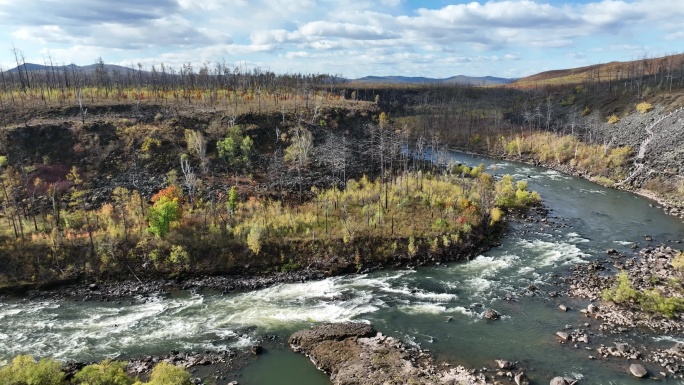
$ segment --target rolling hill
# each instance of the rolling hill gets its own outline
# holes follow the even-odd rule
[[[666,77],[669,73],[681,71],[684,66],[684,54],[654,58],[645,58],[633,61],[619,62],[615,61],[603,64],[598,64],[577,68],[546,71],[513,81],[511,85],[518,88],[526,88],[547,85],[558,85],[579,84],[587,82],[609,81],[657,75]]]
[[[352,82],[367,84],[411,84],[415,85],[430,84],[457,84],[481,86],[501,85],[511,83],[514,79],[501,78],[489,76],[483,77],[474,77],[462,75],[458,75],[447,78],[410,77],[398,76],[368,76],[361,78],[352,80]]]

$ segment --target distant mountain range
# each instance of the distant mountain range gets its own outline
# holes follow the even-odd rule
[[[462,75],[458,75],[447,78],[408,77],[400,76],[369,76],[352,80],[354,82],[369,84],[377,83],[378,84],[456,84],[484,86],[508,84],[512,83],[515,79],[502,78],[489,76],[481,77],[474,77]]]
[[[17,73],[20,71],[37,71],[41,72],[46,71],[50,71],[54,68],[55,71],[64,71],[65,67],[69,71],[74,71],[78,72],[81,71],[89,73],[95,71],[98,65],[99,64],[94,64],[83,66],[79,66],[74,64],[49,66],[31,63],[27,63],[11,69],[5,72]],[[126,73],[129,71],[138,71],[128,67],[109,64],[104,65],[108,72],[116,70],[122,73]]]
[[[515,79],[502,78],[490,76],[480,77],[474,77],[462,75],[459,75],[446,78],[411,77],[399,76],[368,76],[357,79],[350,79],[351,82],[367,84],[443,84],[447,85],[452,84],[482,86],[503,85],[513,83]],[[11,69],[6,72],[18,73],[21,70],[42,72],[47,71],[62,71],[66,68],[67,71],[81,71],[90,73],[96,70],[98,64],[94,64],[83,66],[79,66],[74,64],[54,66],[54,67],[39,64],[29,63]],[[133,68],[109,64],[104,64],[107,71],[111,73],[115,70],[125,74],[131,71],[138,71]]]

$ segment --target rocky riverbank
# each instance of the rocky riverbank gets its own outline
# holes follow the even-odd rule
[[[564,278],[569,287],[566,294],[572,297],[589,300],[590,304],[579,312],[585,317],[583,328],[558,332],[562,342],[582,346],[596,353],[590,353],[589,358],[623,358],[632,364],[629,369],[632,374],[639,377],[650,376],[654,378],[664,378],[669,377],[684,378],[684,344],[674,343],[668,347],[659,347],[653,343],[634,345],[623,342],[621,336],[626,333],[636,333],[650,340],[655,332],[660,335],[680,335],[684,330],[684,315],[678,311],[671,317],[644,309],[633,301],[618,303],[602,300],[604,291],[616,286],[616,279],[609,271],[615,268],[626,272],[633,290],[640,292],[656,290],[664,297],[682,297],[682,273],[673,267],[673,261],[680,251],[667,246],[651,248],[643,248],[630,257],[615,250],[607,250],[608,259],[575,266],[570,277]]]
[[[656,202],[653,206],[662,209],[665,213],[679,218],[684,219],[684,203],[670,200],[657,193],[644,188],[635,188],[629,185],[615,185],[611,187],[633,193]],[[592,175],[582,172],[568,164],[548,162],[540,162],[533,158],[527,157],[507,156],[499,154],[481,154],[502,159],[524,163],[557,171],[567,175],[591,181],[596,183]]]
[[[192,385],[212,384],[217,385],[237,385],[239,381],[239,371],[256,360],[264,351],[283,348],[284,341],[276,335],[268,335],[251,347],[217,351],[171,351],[165,354],[136,357],[118,357],[117,360],[126,361],[125,370],[129,376],[143,380],[148,380],[154,366],[160,363],[168,363],[184,369],[190,373]],[[68,362],[62,368],[68,380],[85,367],[96,362]]]

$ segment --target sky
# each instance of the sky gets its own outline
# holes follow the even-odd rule
[[[285,73],[333,74],[353,78],[371,75],[423,76],[441,78],[459,75],[517,78],[548,70],[568,68],[613,61],[624,61],[684,52],[684,0],[503,0],[499,1],[389,0],[0,0],[0,66],[4,69],[15,67],[13,48],[20,50],[27,62],[43,64],[51,58],[54,63],[88,65],[102,58],[106,63],[149,68],[160,63],[177,68],[190,63],[196,70],[205,63],[212,68],[218,63]]]

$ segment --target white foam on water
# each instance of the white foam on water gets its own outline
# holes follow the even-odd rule
[[[653,339],[654,341],[663,342],[684,343],[684,337],[678,337],[667,335],[662,335],[660,336],[654,336]]]
[[[499,256],[490,256],[480,255],[467,263],[458,265],[464,271],[471,274],[492,275],[502,270],[510,267],[517,263],[521,260],[517,255],[511,254],[507,254]]]
[[[455,306],[457,307],[447,309],[447,313],[456,313],[468,316],[469,317],[476,317],[479,315],[478,314],[470,309],[468,309],[462,306]]]
[[[612,242],[619,245],[626,246],[633,245],[634,243],[635,242],[625,241],[614,241]]]
[[[590,240],[581,236],[580,234],[573,232],[566,234],[566,237],[569,243],[586,243],[590,242]]]
[[[416,273],[416,270],[402,270],[400,271],[396,271],[386,275],[378,277],[377,276],[372,278],[366,274],[357,276],[347,277],[332,278],[329,280],[339,281],[339,284],[350,288],[365,289],[369,287],[375,288],[389,292],[403,292],[407,288],[402,288],[398,289],[392,286],[392,282],[405,276]]]
[[[595,194],[604,195],[608,192],[606,191],[599,190],[593,189],[583,189],[581,188],[577,190],[583,193]]]
[[[495,167],[500,168],[506,168],[512,166],[510,163],[505,162],[501,162],[499,163],[495,163],[488,167],[488,169],[490,169],[495,166]]]
[[[458,300],[458,296],[454,294],[445,293],[441,293],[427,292],[419,291],[412,294],[412,296],[418,299],[427,301],[440,302],[446,302]]]
[[[409,314],[438,314],[445,313],[447,310],[446,306],[440,304],[428,303],[414,303],[416,304],[398,306],[398,309],[403,312]]]
[[[546,169],[542,174],[550,179],[555,181],[558,180],[567,180],[572,179],[572,178],[559,172],[555,170]]]
[[[475,278],[466,279],[464,283],[469,288],[473,291],[474,295],[480,294],[480,295],[484,294],[488,294],[492,291],[493,281],[485,278],[479,277],[473,277]]]
[[[466,263],[454,264],[448,268],[453,272],[454,280],[449,281],[445,280],[439,282],[448,289],[467,290],[467,296],[474,296],[481,300],[482,296],[488,297],[494,290],[499,289],[504,282],[500,278],[506,273],[501,273],[520,263],[519,256],[512,254],[506,254],[501,256],[481,255]],[[454,295],[453,300],[457,300],[459,296]]]
[[[256,326],[269,330],[291,325],[295,323],[328,322],[339,322],[352,320],[362,315],[372,313],[385,306],[384,302],[376,297],[368,286],[378,288],[382,291],[392,289],[388,281],[404,276],[406,272],[384,277],[372,278],[364,276],[330,278],[325,280],[302,283],[277,285],[260,290],[215,299],[210,307],[221,314],[221,320],[217,322],[217,326],[226,327],[231,325],[246,326]],[[408,290],[402,288],[398,290],[403,293]]]
[[[517,243],[524,249],[529,250],[529,254],[525,258],[527,264],[530,266],[540,267],[560,265],[571,265],[579,263],[588,263],[584,259],[588,254],[584,253],[578,248],[575,245],[563,242],[549,242],[537,239],[535,240],[521,240]]]

